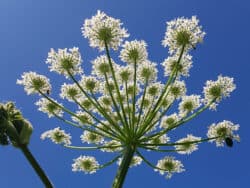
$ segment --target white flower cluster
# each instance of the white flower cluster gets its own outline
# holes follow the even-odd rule
[[[215,110],[217,105],[222,99],[222,98],[229,97],[231,92],[235,90],[236,87],[234,83],[234,79],[226,76],[224,77],[220,75],[216,81],[208,80],[203,90],[203,92],[205,96],[204,102],[205,104],[209,104],[212,100],[216,100],[215,101],[210,107],[210,108]]]
[[[162,62],[164,75],[170,78],[165,82],[159,82],[157,64],[148,59],[147,45],[145,41],[141,40],[124,41],[129,35],[120,20],[110,17],[103,12],[97,10],[97,14],[90,19],[86,19],[81,29],[83,36],[89,40],[90,46],[106,52],[91,61],[92,70],[90,75],[83,75],[82,60],[78,47],[60,49],[56,50],[52,49],[48,54],[46,63],[49,64],[49,69],[71,79],[73,83],[64,83],[61,87],[60,98],[77,103],[77,110],[73,112],[50,97],[51,86],[47,77],[33,72],[25,72],[20,80],[17,80],[17,84],[23,85],[27,94],[40,94],[42,98],[35,103],[40,111],[44,112],[50,117],[56,117],[66,123],[79,128],[83,131],[80,137],[83,144],[91,144],[91,147],[84,147],[67,146],[71,148],[86,149],[98,149],[104,152],[115,152],[119,153],[115,158],[104,165],[100,165],[94,157],[88,156],[80,156],[73,161],[72,171],[82,171],[88,174],[94,173],[99,169],[107,166],[116,161],[120,165],[124,159],[124,151],[130,146],[134,148],[134,153],[130,153],[132,157],[130,167],[139,165],[143,160],[161,174],[169,178],[175,173],[184,172],[183,164],[173,157],[167,156],[162,159],[154,166],[139,153],[143,149],[150,151],[167,152],[172,151],[182,154],[190,154],[198,149],[198,144],[206,141],[215,142],[217,146],[227,145],[232,148],[233,140],[239,141],[239,135],[234,134],[240,127],[229,121],[224,121],[210,126],[207,133],[208,138],[206,139],[189,134],[175,142],[170,142],[170,131],[193,119],[208,108],[215,109],[217,104],[224,98],[229,96],[236,87],[233,78],[219,75],[216,81],[208,80],[203,89],[204,98],[199,95],[186,95],[187,91],[186,85],[182,78],[188,76],[193,63],[189,51],[199,43],[203,41],[205,34],[199,24],[199,20],[194,16],[190,19],[182,17],[168,22],[164,39],[162,42],[163,46],[168,47],[170,56]],[[45,132],[41,135],[41,139],[50,138],[55,144],[71,145],[71,136],[58,127]],[[126,64],[124,65],[117,64],[110,56],[114,54],[110,50],[117,50],[122,47],[118,58]],[[178,107],[179,113],[172,112],[172,107]],[[72,120],[68,120],[69,114]],[[63,112],[67,113],[64,117]]]
[[[125,38],[129,36],[129,35],[126,30],[127,29],[121,28],[122,24],[119,19],[115,19],[106,15],[105,13],[98,10],[96,15],[94,16],[90,19],[86,19],[82,28],[82,33],[84,37],[89,39],[90,46],[95,48],[99,48],[100,52],[101,51],[105,49],[105,41],[109,47],[115,49],[113,50],[117,50]]]
[[[74,159],[74,163],[72,165],[72,171],[76,172],[78,171],[82,171],[86,173],[84,174],[92,174],[96,172],[97,169],[98,171],[99,166],[100,166],[98,162],[94,157],[90,156],[79,156],[78,158]]]
[[[144,40],[140,41],[135,40],[133,41],[126,41],[122,47],[124,47],[123,48],[120,53],[120,57],[122,61],[131,64],[137,63],[139,64],[147,60],[148,55],[146,47],[147,46]]]
[[[201,100],[199,95],[192,95],[188,96],[183,96],[181,102],[179,104],[179,115],[182,117],[186,116],[188,113],[192,112],[201,106]]]
[[[133,157],[130,163],[130,169],[132,167],[139,166],[142,162],[142,158],[138,156],[133,156]],[[120,167],[122,160],[122,158],[119,158],[117,162],[117,163]]]
[[[70,145],[71,145],[71,138],[70,134],[65,133],[65,131],[60,129],[58,126],[57,128],[55,128],[51,130],[49,130],[45,132],[41,135],[41,139],[43,140],[47,138],[48,138],[53,142],[57,144]]]
[[[48,54],[48,57],[46,61],[47,64],[50,64],[49,69],[50,67],[50,71],[54,71],[65,76],[66,78],[70,78],[69,73],[73,75],[84,73],[81,67],[82,61],[80,53],[78,48],[76,47],[75,47],[68,49],[66,48],[62,49],[58,49],[57,53],[53,48]]]
[[[159,169],[155,169],[155,171],[159,171],[160,174],[163,175],[167,173],[166,178],[171,178],[173,173],[180,173],[184,171],[185,171],[183,164],[179,160],[175,160],[174,157],[172,157],[166,156],[166,157],[158,161],[157,165],[155,166]]]
[[[49,119],[51,117],[57,116],[61,117],[63,116],[63,112],[61,108],[55,104],[44,98],[42,98],[40,99],[34,104],[38,106],[38,110],[48,114]],[[60,105],[63,105],[58,103],[57,103],[56,99],[54,102],[55,102]]]
[[[192,16],[191,19],[185,18],[183,17],[167,22],[167,27],[164,39],[161,44],[165,47],[169,46],[169,50],[170,54],[173,54],[177,52],[184,46],[186,51],[190,49],[195,47],[198,43],[202,42],[205,35],[205,32],[202,31],[202,27],[198,25],[199,21],[196,17],[197,16]]]
[[[31,72],[32,71],[28,72],[24,72],[22,76],[21,75],[22,79],[21,80],[17,80],[17,84],[25,86],[24,87],[24,89],[28,95],[33,94],[35,94],[41,92],[45,94],[51,91],[51,87],[50,82],[48,78],[42,75],[37,74],[36,72]]]
[[[76,84],[68,84],[64,83],[61,87],[61,91],[60,96],[62,99],[67,99],[69,101],[74,102],[74,100],[76,100],[82,96],[82,94],[81,94],[79,89]]]
[[[213,138],[218,137],[218,138],[210,140],[210,142],[216,142],[216,146],[224,146],[225,140],[226,138],[235,139],[236,141],[240,141],[240,139],[239,135],[234,134],[234,131],[238,131],[239,129],[239,125],[236,125],[234,124],[230,121],[225,120],[216,124],[215,123],[209,126],[208,132],[207,134],[208,138]]]
[[[180,54],[176,54],[172,56],[171,56],[164,60],[164,62],[162,64],[164,68],[165,72],[165,76],[170,76],[173,71],[176,71],[178,77],[182,75],[183,76],[189,76],[189,71],[192,66],[192,56],[187,54],[183,54],[182,57],[179,62],[178,62]]]
[[[96,144],[99,144],[104,142],[104,138],[101,136],[95,133],[87,131],[84,131],[82,135],[80,137],[83,143],[85,143],[85,142],[89,144],[94,144],[92,143]]]
[[[201,140],[201,137],[196,137],[190,134],[188,134],[186,138],[183,138],[177,141],[178,145],[175,145],[176,150],[178,150],[177,152],[180,154],[191,154],[193,151],[198,150],[198,144],[196,143],[189,143],[191,142],[195,142]]]
[[[163,116],[160,126],[161,128],[168,129],[175,125],[175,122],[176,124],[179,120],[180,119],[178,115],[176,114],[178,113],[174,113],[174,114],[167,116]]]

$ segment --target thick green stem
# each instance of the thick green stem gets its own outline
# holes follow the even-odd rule
[[[22,151],[26,158],[32,166],[34,170],[35,170],[37,174],[40,178],[46,188],[53,188],[53,185],[52,184],[41,167],[40,166],[26,145],[21,145],[23,146],[20,146],[21,151]]]
[[[124,181],[126,176],[132,159],[136,148],[133,146],[127,146],[124,151],[124,152],[123,156],[122,161],[118,170],[115,178],[113,182],[112,188],[122,188]]]

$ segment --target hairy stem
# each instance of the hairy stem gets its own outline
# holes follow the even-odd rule
[[[126,147],[124,151],[122,161],[118,170],[115,178],[113,182],[112,188],[122,188],[123,184],[127,174],[129,167],[135,151],[135,147],[130,145]]]

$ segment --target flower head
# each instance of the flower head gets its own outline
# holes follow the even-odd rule
[[[78,158],[74,159],[74,163],[72,165],[72,171],[76,172],[77,171],[82,171],[86,173],[84,174],[92,174],[96,172],[96,171],[99,167],[100,166],[98,162],[94,157],[90,156],[81,156],[83,155],[79,156]]]
[[[38,109],[38,110],[48,114],[49,119],[51,117],[57,116],[61,117],[63,114],[63,112],[61,108],[55,104],[44,98],[42,98],[35,103],[39,108]],[[55,101],[56,103],[58,102],[56,101]],[[63,104],[58,104],[61,105]]]
[[[58,49],[57,53],[53,48],[48,54],[48,57],[46,63],[49,64],[50,71],[54,71],[65,76],[67,78],[71,77],[70,76],[69,73],[73,75],[80,74],[83,72],[81,65],[82,61],[80,53],[78,48],[74,47],[73,48],[67,49],[68,48],[62,49]]]
[[[21,80],[17,80],[17,84],[22,85],[24,86],[24,90],[26,91],[28,95],[37,93],[41,92],[45,94],[49,91],[50,93],[51,89],[51,86],[48,78],[42,75],[37,74],[36,72],[31,72],[31,71],[29,72],[24,72],[22,76],[21,75],[22,79]]]
[[[168,46],[170,54],[171,54],[178,52],[184,45],[186,51],[190,49],[195,47],[198,43],[202,42],[205,35],[205,32],[202,31],[202,27],[198,25],[200,21],[195,17],[197,16],[192,16],[191,19],[185,18],[183,17],[175,19],[171,21],[167,22],[167,26],[165,36],[163,42],[162,40],[162,44],[164,47]]]
[[[131,64],[135,63],[135,62],[139,64],[146,60],[147,60],[148,54],[146,48],[147,45],[146,44],[144,40],[140,41],[135,40],[128,42],[127,40],[123,46],[123,49],[121,50],[120,55],[121,60],[127,63]]]
[[[155,166],[160,169],[155,169],[155,171],[160,171],[158,172],[162,175],[164,175],[166,172],[167,174],[166,178],[171,178],[173,173],[180,173],[184,171],[185,171],[183,164],[182,165],[181,161],[175,160],[174,157],[172,157],[166,156],[166,157],[158,161],[157,165]]]
[[[215,100],[213,104],[210,105],[211,110],[212,109],[216,109],[217,104],[223,99],[221,98],[229,97],[231,92],[234,90],[235,90],[236,87],[234,83],[234,79],[229,77],[224,77],[220,75],[216,81],[208,80],[203,90],[203,92],[205,96],[204,102],[205,104],[209,104],[211,101]]]
[[[140,165],[142,162],[142,158],[138,156],[133,156],[133,157],[130,163],[130,167],[129,165],[130,168],[133,167]],[[119,158],[117,162],[117,163],[120,167],[122,160],[122,158]]]
[[[174,98],[178,99],[185,95],[186,91],[186,86],[184,81],[180,81],[179,80],[175,81],[172,85],[170,89],[170,93]]]
[[[192,56],[191,56],[187,54],[183,54],[181,60],[180,58],[180,62],[178,62],[179,56],[178,54],[173,55],[175,56],[171,56],[164,60],[164,62],[162,64],[164,68],[165,72],[165,76],[170,76],[173,71],[177,71],[177,75],[178,77],[182,75],[183,76],[189,76],[189,70],[192,66]]]
[[[184,96],[183,95],[182,100],[179,104],[179,109],[181,118],[182,117],[186,116],[188,113],[193,112],[193,111],[201,106],[201,102],[200,97],[199,95],[192,95],[188,96]]]
[[[162,128],[168,129],[175,125],[175,123],[176,123],[178,122],[180,118],[179,117],[175,112],[174,114],[167,116],[163,116],[160,126]]]
[[[177,152],[180,154],[191,154],[193,151],[198,150],[198,145],[195,143],[190,143],[188,142],[193,142],[201,140],[201,138],[200,137],[196,137],[190,134],[188,134],[186,138],[183,138],[177,141],[176,143],[181,144],[175,146],[176,150],[178,150]]]
[[[71,138],[70,134],[65,133],[65,131],[60,129],[58,126],[57,128],[50,130],[49,130],[45,132],[41,135],[41,139],[43,140],[47,138],[51,139],[51,141],[57,144],[71,145],[69,144],[71,144]]]
[[[210,140],[210,142],[216,142],[216,146],[224,146],[225,140],[227,138],[236,139],[234,140],[240,141],[240,139],[239,135],[234,134],[234,131],[238,131],[239,129],[239,125],[235,125],[230,121],[223,120],[225,121],[220,122],[216,124],[215,123],[209,126],[209,128],[207,134],[208,138],[213,138],[218,137],[218,138]]]
[[[104,139],[103,137],[95,133],[88,131],[84,131],[80,138],[81,138],[81,139],[83,143],[87,142],[89,144],[93,143],[96,144],[103,143]]]
[[[156,63],[151,62],[147,60],[147,61],[142,62],[138,67],[138,79],[140,82],[145,83],[146,81],[151,82],[156,80],[158,71],[156,67]]]
[[[69,101],[73,102],[79,98],[81,97],[81,93],[79,89],[76,84],[68,84],[64,83],[61,87],[61,91],[60,96],[63,100],[65,98]]]
[[[115,49],[116,51],[125,38],[129,36],[129,35],[125,29],[121,27],[123,25],[122,24],[119,19],[115,19],[98,10],[96,15],[94,16],[90,19],[86,19],[83,25],[82,29],[82,33],[84,37],[89,39],[90,46],[96,48],[97,48],[101,51],[105,49],[105,43],[111,48]]]

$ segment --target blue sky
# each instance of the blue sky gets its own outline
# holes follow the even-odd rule
[[[45,0],[41,1],[23,0],[0,0],[0,7],[0,95],[0,102],[13,100],[23,113],[32,123],[34,127],[30,148],[57,188],[75,188],[86,187],[97,188],[110,186],[117,169],[117,165],[106,168],[93,175],[85,175],[81,173],[72,173],[71,168],[72,159],[82,154],[87,155],[94,155],[102,162],[111,155],[105,153],[87,152],[68,150],[48,142],[40,141],[40,134],[46,130],[60,126],[71,132],[78,144],[77,138],[81,133],[77,130],[70,129],[56,119],[48,119],[46,115],[38,111],[34,103],[38,98],[37,96],[27,96],[21,87],[16,84],[16,80],[23,72],[32,70],[49,76],[53,84],[55,97],[60,86],[65,80],[62,76],[49,72],[45,62],[49,48],[69,48],[77,45],[80,49],[84,60],[83,67],[88,74],[90,70],[90,61],[98,55],[98,50],[88,47],[88,41],[81,36],[80,28],[85,18],[90,18],[99,9],[116,18],[120,18],[131,35],[130,39],[143,39],[147,42],[150,60],[160,63],[167,57],[167,50],[160,45],[165,31],[165,22],[177,17],[197,15],[207,34],[203,44],[198,46],[197,50],[193,51],[194,66],[190,72],[191,76],[186,81],[189,94],[195,93],[200,94],[205,81],[209,79],[216,79],[219,74],[231,76],[235,78],[237,89],[231,96],[220,104],[216,112],[207,111],[184,127],[177,136],[181,137],[188,133],[192,133],[198,136],[205,136],[209,124],[227,119],[240,124],[241,143],[235,144],[233,148],[216,148],[214,144],[203,143],[198,151],[189,156],[176,156],[185,164],[186,172],[174,175],[172,179],[168,180],[156,173],[150,168],[144,164],[136,168],[131,169],[124,184],[124,188],[142,187],[146,188],[155,187],[159,188],[196,187],[208,188],[213,187],[241,188],[248,187],[250,182],[250,164],[249,135],[250,131],[249,122],[250,103],[249,96],[249,78],[250,64],[249,60],[250,26],[250,2],[246,0],[211,0],[207,1],[193,0],[128,0],[124,1],[112,0],[76,0],[72,1],[60,0]],[[40,181],[29,165],[20,151],[11,147],[0,147],[0,154],[1,169],[0,174],[1,187],[6,188],[24,187],[29,188],[42,188]],[[164,156],[164,154],[148,153],[147,157],[154,161]]]

